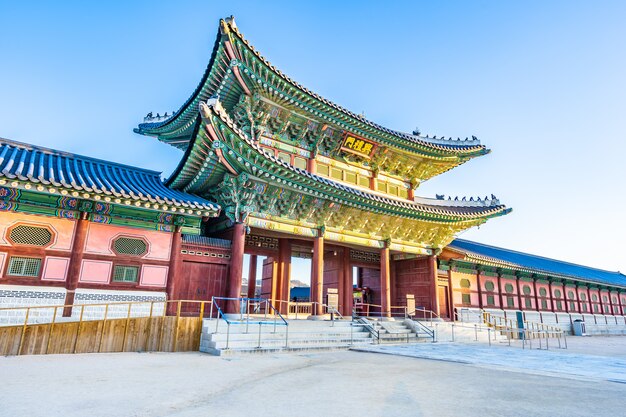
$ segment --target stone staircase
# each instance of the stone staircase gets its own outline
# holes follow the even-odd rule
[[[421,327],[416,325],[409,320],[394,320],[386,321],[388,320],[367,319],[378,333],[379,337],[379,343],[412,343],[432,340]]]
[[[280,325],[274,326],[270,323],[262,324],[259,336],[259,324],[248,324],[242,323],[232,324],[228,327],[226,322],[222,320],[218,323],[214,320],[204,319],[199,351],[216,355],[221,355],[237,353],[265,353],[344,349],[377,343],[412,343],[432,340],[423,329],[409,321],[384,321],[363,319],[359,321],[339,320],[332,322],[328,320],[290,320],[288,326]]]
[[[292,351],[347,349],[356,346],[371,344],[375,341],[370,333],[365,327],[347,320],[330,321],[298,320],[290,320],[288,326],[277,325],[274,332],[274,326],[268,323],[261,325],[261,332],[259,337],[259,324],[250,324],[247,328],[245,323],[230,324],[230,330],[225,321],[221,320],[216,334],[216,320],[204,319],[199,351],[216,355],[220,355],[236,353],[266,353]]]

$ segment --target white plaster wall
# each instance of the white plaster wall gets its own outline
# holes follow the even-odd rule
[[[15,325],[24,324],[27,310],[18,308],[21,307],[56,306],[60,306],[64,304],[66,292],[65,288],[34,286],[0,285],[0,325]],[[50,322],[54,312],[54,307],[47,308],[31,308],[28,315],[28,324]]]

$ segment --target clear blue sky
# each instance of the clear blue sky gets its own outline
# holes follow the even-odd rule
[[[183,153],[151,139],[131,132],[146,113],[176,110],[194,90],[207,64],[220,18],[233,14],[244,35],[279,68],[305,86],[346,107],[390,128],[409,131],[418,126],[423,133],[458,137],[476,135],[494,152],[434,179],[418,188],[418,195],[496,195],[515,211],[464,234],[464,238],[626,273],[626,198],[624,152],[626,123],[626,2],[531,1],[519,2],[477,1],[388,2],[374,1],[261,1],[11,2],[0,0],[0,136],[163,171],[167,177]]]

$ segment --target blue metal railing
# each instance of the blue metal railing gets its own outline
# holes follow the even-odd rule
[[[220,318],[226,322],[227,326],[227,332],[226,345],[225,349],[229,349],[230,333],[230,325],[246,325],[245,333],[249,333],[249,325],[259,325],[259,331],[258,344],[257,348],[261,348],[261,342],[262,326],[273,326],[273,333],[276,333],[277,326],[285,326],[285,347],[288,347],[288,328],[289,324],[281,314],[267,299],[259,298],[212,297],[212,303],[211,308],[215,307],[217,310],[216,328],[214,333],[218,333]],[[239,305],[238,313],[225,314],[220,305],[219,301],[224,301],[235,305]],[[254,307],[253,315],[251,318],[250,307]],[[232,317],[239,315],[238,319]],[[210,316],[212,318],[212,310]]]

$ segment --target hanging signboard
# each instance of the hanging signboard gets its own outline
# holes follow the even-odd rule
[[[371,157],[375,149],[376,145],[375,143],[366,140],[362,138],[346,132],[341,149],[348,152],[369,158]]]

